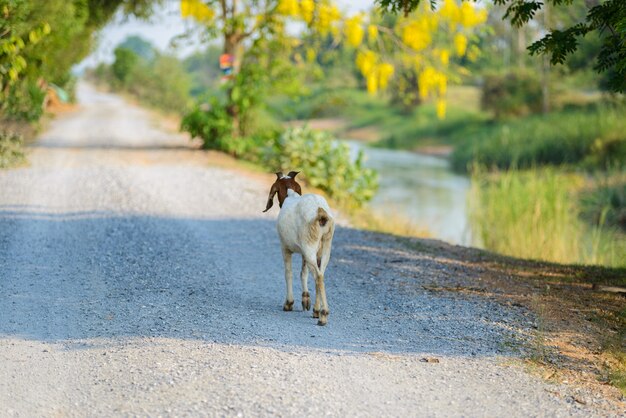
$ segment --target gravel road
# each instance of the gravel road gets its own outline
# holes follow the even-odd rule
[[[276,211],[262,214],[271,181],[208,164],[206,154],[189,148],[186,137],[161,130],[148,112],[83,84],[79,86],[80,110],[57,117],[29,152],[30,166],[0,172],[0,416],[377,416],[604,416],[603,400],[571,387],[546,383],[520,366],[519,352],[530,345],[535,319],[520,308],[505,307],[477,296],[427,291],[424,286],[442,277],[465,274],[462,262],[443,263],[431,256],[405,248],[393,238],[340,226],[336,232],[326,283],[331,313],[327,327],[318,327],[310,312],[302,312],[297,301],[294,312],[283,312],[284,288],[282,260],[275,225]],[[294,294],[300,293],[296,277]]]

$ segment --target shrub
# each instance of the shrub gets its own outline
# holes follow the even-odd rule
[[[497,119],[506,116],[520,116],[539,112],[542,107],[542,94],[541,83],[537,77],[528,72],[518,72],[520,71],[503,74],[494,74],[486,76],[484,82],[482,90],[481,104],[484,110],[491,111]]]
[[[6,132],[0,132],[0,168],[6,168],[19,163],[23,161],[25,157],[22,150],[23,140],[20,135]]]
[[[354,160],[348,145],[337,142],[328,132],[315,131],[306,126],[298,128],[291,128],[273,140],[263,151],[262,159],[265,165],[281,171],[300,170],[307,183],[324,191],[332,198],[344,204],[352,204],[357,207],[370,200],[374,195],[378,186],[377,175],[375,171],[363,167],[363,155],[361,151]]]
[[[118,47],[114,50],[115,60],[111,66],[113,75],[114,75],[121,85],[125,85],[134,69],[136,67],[139,60],[139,56],[129,49],[120,47]]]
[[[4,110],[3,115],[6,119],[30,122],[35,122],[40,119],[44,112],[43,104],[46,94],[35,82],[25,81],[9,88],[10,92],[5,102],[0,104],[0,110]]]
[[[226,109],[217,98],[212,98],[206,103],[199,103],[188,113],[183,118],[181,124],[181,130],[188,132],[194,137],[202,139],[204,149],[226,150],[227,144],[232,137],[233,122]]]

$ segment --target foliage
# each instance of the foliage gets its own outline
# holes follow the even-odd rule
[[[588,227],[579,219],[580,206],[575,196],[586,181],[582,176],[571,173],[561,173],[551,169],[534,169],[526,172],[513,170],[492,174],[479,170],[475,171],[473,175],[472,205],[470,209],[473,228],[486,249],[513,256],[566,263],[600,264],[605,266],[622,267],[626,266],[626,259],[622,258],[626,250],[626,241],[620,233],[604,226]]]
[[[592,167],[605,167],[626,163],[626,121],[623,106],[594,105],[586,108],[569,109],[540,116],[538,115],[516,120],[494,124],[478,131],[470,140],[459,145],[452,155],[452,166],[459,171],[465,171],[473,162],[491,168],[508,168],[513,167],[524,168],[543,165],[581,164]]]
[[[503,74],[492,74],[485,77],[482,88],[481,104],[484,110],[492,112],[496,118],[501,118],[505,116],[521,116],[533,113],[540,113],[542,106],[542,93],[541,82],[533,73],[525,71],[514,71]]]
[[[273,141],[263,152],[262,159],[267,167],[274,167],[276,171],[300,170],[307,183],[324,191],[332,198],[345,204],[350,203],[358,206],[370,200],[374,195],[378,186],[377,175],[375,171],[363,167],[363,155],[361,151],[353,160],[348,145],[336,141],[327,132],[315,131],[307,127],[290,128]]]
[[[564,28],[552,29],[542,38],[528,47],[531,54],[544,54],[549,55],[552,64],[561,64],[565,62],[566,57],[578,49],[580,39],[591,32],[602,34],[602,46],[595,67],[598,72],[607,72],[609,76],[608,87],[615,92],[626,92],[626,3],[622,0],[607,0],[602,2],[597,2],[587,12],[585,22],[579,22]],[[545,7],[575,7],[572,0],[527,0],[523,1],[515,0],[494,0],[495,4],[508,6],[504,18],[510,20],[512,24],[519,27],[528,24]],[[396,13],[401,11],[406,14],[418,8],[423,2],[419,0],[375,0],[381,9],[388,10]],[[434,8],[442,2],[436,0],[429,0],[430,7]]]
[[[229,151],[229,143],[232,142],[232,122],[228,113],[225,107],[217,98],[214,97],[203,104],[198,104],[189,112],[184,116],[181,122],[181,130],[189,132],[192,137],[202,139],[204,149],[212,149]]]
[[[134,52],[127,48],[117,47],[114,51],[115,60],[111,66],[112,72],[120,85],[126,84],[129,80],[131,74],[137,65],[140,57]]]
[[[113,0],[105,2],[98,0],[0,0],[0,119],[35,121],[44,113],[42,107],[45,97],[47,83],[54,83],[62,87],[71,87],[73,82],[70,72],[71,67],[87,55],[92,47],[94,39],[93,33],[104,25],[114,14],[118,8],[122,7],[125,13],[141,16],[147,16],[155,4],[159,4],[160,0]]]
[[[23,140],[21,136],[16,134],[0,131],[0,168],[6,168],[22,162],[25,157],[22,148],[23,144]]]
[[[128,39],[132,40],[131,45],[141,45],[142,51],[153,59],[146,59],[130,49],[119,46],[114,50],[115,60],[110,67],[102,65],[92,72],[92,76],[99,80],[110,84],[113,88],[128,92],[144,103],[156,108],[170,112],[182,113],[186,110],[189,103],[189,92],[191,84],[190,77],[186,72],[181,62],[175,57],[159,53],[150,43],[138,37],[130,37],[121,44],[128,44]]]
[[[220,50],[217,46],[209,45],[204,52],[197,52],[184,59],[183,64],[185,70],[189,75],[191,79],[191,86],[190,93],[192,97],[199,97],[206,93],[207,90],[212,91],[216,91],[219,87],[219,81],[222,74],[216,63],[219,62]]]
[[[156,56],[156,51],[154,46],[148,41],[137,35],[133,35],[127,37],[124,41],[117,46],[117,48],[124,48],[134,52],[137,56],[146,61],[152,61]]]
[[[184,70],[182,65],[178,59],[172,56],[157,54],[152,62],[147,62],[143,61],[134,69],[128,82],[128,91],[150,106],[155,107],[170,112],[180,113],[185,111],[189,104],[189,96],[190,82],[188,74]]]

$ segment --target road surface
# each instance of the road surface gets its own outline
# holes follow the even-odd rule
[[[116,97],[81,84],[78,92],[81,105],[77,111],[58,117],[29,151],[30,166],[0,171],[0,416],[412,416],[601,416],[603,401],[569,387],[547,383],[521,366],[520,356],[532,343],[536,320],[521,308],[505,307],[477,296],[427,291],[424,286],[443,277],[467,274],[460,259],[447,261],[405,248],[392,237],[341,227],[336,232],[326,283],[331,312],[328,327],[319,327],[308,311],[283,312],[284,288],[282,260],[275,225],[276,210],[263,214],[270,182],[245,173],[210,165],[205,153],[190,148],[186,137],[159,128],[153,115]],[[296,277],[294,294],[301,292]]]

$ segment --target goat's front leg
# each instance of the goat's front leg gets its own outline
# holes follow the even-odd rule
[[[285,278],[287,294],[286,300],[283,306],[283,311],[292,311],[294,302],[292,286],[293,279],[292,268],[292,253],[288,249],[283,247],[282,251],[285,267]]]
[[[306,261],[304,255],[302,258],[301,280],[302,290],[302,310],[306,311],[310,310],[311,304],[310,299],[310,295],[308,289],[308,269]]]

